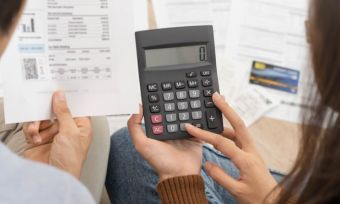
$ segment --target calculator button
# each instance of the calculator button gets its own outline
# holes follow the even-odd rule
[[[201,101],[199,100],[194,100],[196,101],[191,101],[190,104],[192,109],[197,109],[201,108]]]
[[[204,103],[205,101],[205,107],[208,108],[213,108],[214,106],[214,101],[213,103],[212,99],[205,99]]]
[[[153,95],[149,95],[149,101],[150,103],[154,103],[159,102],[159,95],[157,94],[151,94]]]
[[[180,125],[180,129],[182,132],[186,132],[186,127],[185,126],[186,124],[185,123],[181,123]]]
[[[210,129],[214,129],[218,127],[217,122],[217,118],[216,111],[214,110],[209,110],[207,111],[206,112],[206,116],[209,130]]]
[[[165,105],[164,103],[164,108],[166,112],[171,112],[175,110],[175,103],[166,103]]]
[[[175,85],[176,89],[183,89],[187,86],[186,85],[184,81],[177,81],[179,82],[175,82]]]
[[[208,89],[203,91],[205,97],[211,97],[213,94],[213,90],[212,89]]]
[[[165,91],[171,90],[172,88],[172,83],[168,82],[164,83],[162,83],[162,89]]]
[[[178,125],[176,124],[171,124],[167,125],[167,130],[169,133],[173,133],[178,132]]]
[[[162,115],[158,114],[157,115],[153,115],[151,116],[151,120],[152,124],[157,124],[162,123],[163,120]]]
[[[167,103],[164,105],[165,109],[166,112],[170,112],[175,111],[175,103]]]
[[[187,112],[183,113],[179,113],[179,120],[181,121],[185,121],[189,120],[189,113]]]
[[[193,123],[192,125],[198,128],[199,128],[203,129],[203,125],[200,123]]]
[[[194,88],[198,87],[198,80],[189,80],[188,83],[188,87],[190,88]]]
[[[187,110],[188,108],[188,102],[178,102],[177,104],[178,110],[181,110],[179,111],[183,110]]]
[[[147,88],[149,92],[154,92],[158,91],[158,85],[156,84],[151,84],[147,85]]]
[[[176,92],[176,95],[178,100],[182,100],[187,99],[187,92],[185,91],[179,91],[181,92]]]
[[[205,76],[203,77],[207,76],[211,76],[211,71],[202,71],[201,74],[201,76]]]
[[[162,108],[158,105],[150,105],[150,112],[153,113],[159,113],[161,109]]]
[[[195,99],[195,98],[199,98],[200,96],[200,91],[198,90],[189,90],[189,94],[190,98]]]
[[[206,79],[202,79],[202,86],[204,87],[208,87],[212,86],[212,79],[210,78],[204,78]]]
[[[174,100],[174,93],[172,92],[168,92],[163,94],[164,101],[170,101]]]
[[[162,126],[153,126],[152,129],[154,135],[162,135],[164,132],[164,127]]]
[[[197,77],[197,73],[195,72],[187,72],[186,74],[187,78],[192,78]]]
[[[192,119],[194,120],[198,120],[202,119],[202,111],[194,111],[196,112],[192,112]]]
[[[173,122],[177,121],[177,115],[175,114],[167,114],[166,117],[166,121],[170,123]]]

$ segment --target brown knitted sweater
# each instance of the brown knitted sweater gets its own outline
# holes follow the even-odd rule
[[[161,200],[162,204],[207,204],[208,202],[206,197],[205,192],[204,182],[202,177],[198,175],[192,175],[190,176],[176,177],[165,180],[159,183],[157,187],[157,190]],[[287,204],[296,204],[297,202],[296,198],[292,198]]]
[[[158,193],[163,204],[207,204],[208,202],[205,195],[205,191],[204,182],[202,177],[198,175],[192,175],[190,176],[176,177],[168,179],[163,181],[158,184],[157,189]]]

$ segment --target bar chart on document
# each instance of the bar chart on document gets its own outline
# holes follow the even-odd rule
[[[80,79],[110,79],[112,75],[111,64],[112,66],[112,55],[110,46],[110,30],[108,4],[108,0],[92,1],[86,0],[70,1],[48,0],[45,5],[43,2],[37,3],[29,3],[21,20],[18,35],[20,52],[22,56],[22,62],[26,80],[65,80]]]
[[[55,90],[63,90],[68,98],[70,107],[76,116],[88,116],[122,114],[137,112],[133,105],[138,103],[140,94],[135,88],[127,93],[120,84],[125,84],[123,76],[128,76],[131,81],[128,86],[138,87],[138,74],[134,71],[137,64],[134,39],[134,21],[133,10],[128,10],[133,7],[133,0],[126,0],[122,2],[118,0],[29,0],[20,21],[13,39],[6,53],[6,60],[1,60],[5,76],[4,83],[6,105],[6,123],[22,122],[47,119],[51,117],[51,96]],[[118,18],[124,17],[124,23]],[[18,101],[25,101],[21,105]],[[13,114],[18,111],[22,114]],[[11,69],[7,67],[14,67],[17,69]],[[12,58],[19,60],[8,60]]]

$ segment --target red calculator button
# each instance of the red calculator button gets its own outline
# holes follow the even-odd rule
[[[153,126],[152,129],[154,135],[159,135],[163,134],[164,130],[164,127],[162,126]]]
[[[163,120],[162,115],[158,114],[157,115],[153,115],[151,116],[151,120],[153,124],[157,124],[162,123],[162,118]]]

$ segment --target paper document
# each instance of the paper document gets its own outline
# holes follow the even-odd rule
[[[54,91],[60,89],[64,90],[72,113],[74,117],[85,116],[124,114],[137,112],[140,99],[136,56],[135,51],[133,6],[133,0],[76,0],[70,1],[48,0],[28,0],[27,5],[14,37],[9,47],[1,61],[1,70],[3,71],[6,123],[11,123],[49,119],[54,116],[51,113],[51,96]]]
[[[279,105],[279,101],[278,101],[272,96],[264,91],[257,88],[249,88],[243,92],[238,95],[231,103],[231,105],[234,109],[244,121],[247,127],[251,126],[253,124],[267,113],[274,108]]]
[[[280,100],[280,105],[268,114],[269,117],[294,122],[300,122],[299,112],[305,105],[303,105],[305,90],[311,88],[311,72],[309,67],[308,44],[306,39],[305,24],[307,17],[307,10],[308,0],[237,0],[232,3],[227,39],[226,50],[226,57],[229,57],[243,65],[234,70],[228,69],[222,69],[223,75],[228,76],[230,70],[233,75],[240,75],[243,80],[238,83],[241,90],[245,87],[245,83],[249,87],[249,79],[253,61],[258,61],[295,70],[300,76],[297,93],[284,93],[280,91],[263,88]]]
[[[153,2],[156,18],[158,28],[171,27],[191,26],[198,25],[213,25],[215,33],[215,44],[217,55],[222,55],[224,52],[226,38],[228,26],[228,22],[231,3],[231,0],[153,0]]]

